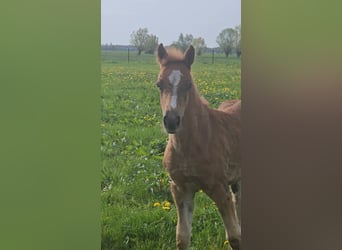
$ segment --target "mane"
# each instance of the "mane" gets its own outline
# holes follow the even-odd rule
[[[202,105],[207,107],[210,108],[209,106],[209,102],[203,97],[205,96],[202,96],[198,88],[196,83],[195,83],[193,79],[193,85],[192,89],[194,97],[198,100],[198,102],[202,104]]]

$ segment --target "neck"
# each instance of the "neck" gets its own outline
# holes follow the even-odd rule
[[[210,131],[208,121],[209,109],[206,103],[203,102],[197,90],[196,86],[193,86],[189,93],[189,98],[182,122],[182,128],[175,134],[170,134],[169,139],[176,150],[187,150],[189,147],[189,143],[191,146],[195,146],[194,143],[205,143],[208,139]]]

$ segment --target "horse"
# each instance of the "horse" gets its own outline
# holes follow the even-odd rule
[[[158,79],[156,84],[160,91],[160,101],[163,117],[163,126],[169,137],[165,150],[162,163],[171,179],[170,188],[177,211],[176,246],[178,250],[187,250],[190,244],[195,195],[200,189],[204,192],[216,203],[224,224],[227,239],[234,250],[241,250],[241,228],[237,211],[237,206],[240,200],[239,191],[235,197],[234,192],[238,192],[241,181],[241,162],[240,145],[241,123],[240,115],[241,107],[241,100],[232,100],[223,102],[218,109],[210,108],[207,101],[200,95],[191,73],[191,66],[194,61],[195,51],[192,45],[183,53],[176,50],[166,49],[161,43],[157,49],[157,61],[160,67]]]

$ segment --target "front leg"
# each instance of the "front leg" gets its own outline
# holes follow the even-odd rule
[[[240,181],[236,183],[232,185],[231,184],[231,188],[234,194],[235,198],[236,209],[238,217],[241,226],[241,181]]]
[[[177,210],[177,216],[178,216],[176,232],[176,244],[178,250],[185,250],[189,248],[190,242],[192,225],[192,221],[194,206],[194,201],[195,191],[192,190],[186,187],[182,187],[178,186],[173,182],[171,184],[171,190]]]
[[[226,231],[226,235],[233,250],[241,250],[241,229],[236,211],[235,204],[233,197],[234,195],[229,187],[221,184],[217,184],[216,186],[209,190],[205,190],[206,192],[216,204],[218,208],[224,223]]]

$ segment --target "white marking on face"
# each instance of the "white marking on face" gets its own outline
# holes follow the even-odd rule
[[[169,80],[172,86],[172,90],[171,103],[170,101],[171,108],[175,109],[177,105],[177,91],[178,85],[181,79],[182,74],[180,70],[173,70],[169,76],[168,77]]]
[[[170,104],[172,108],[176,108],[177,104],[177,95],[173,95],[171,96],[171,100]]]

